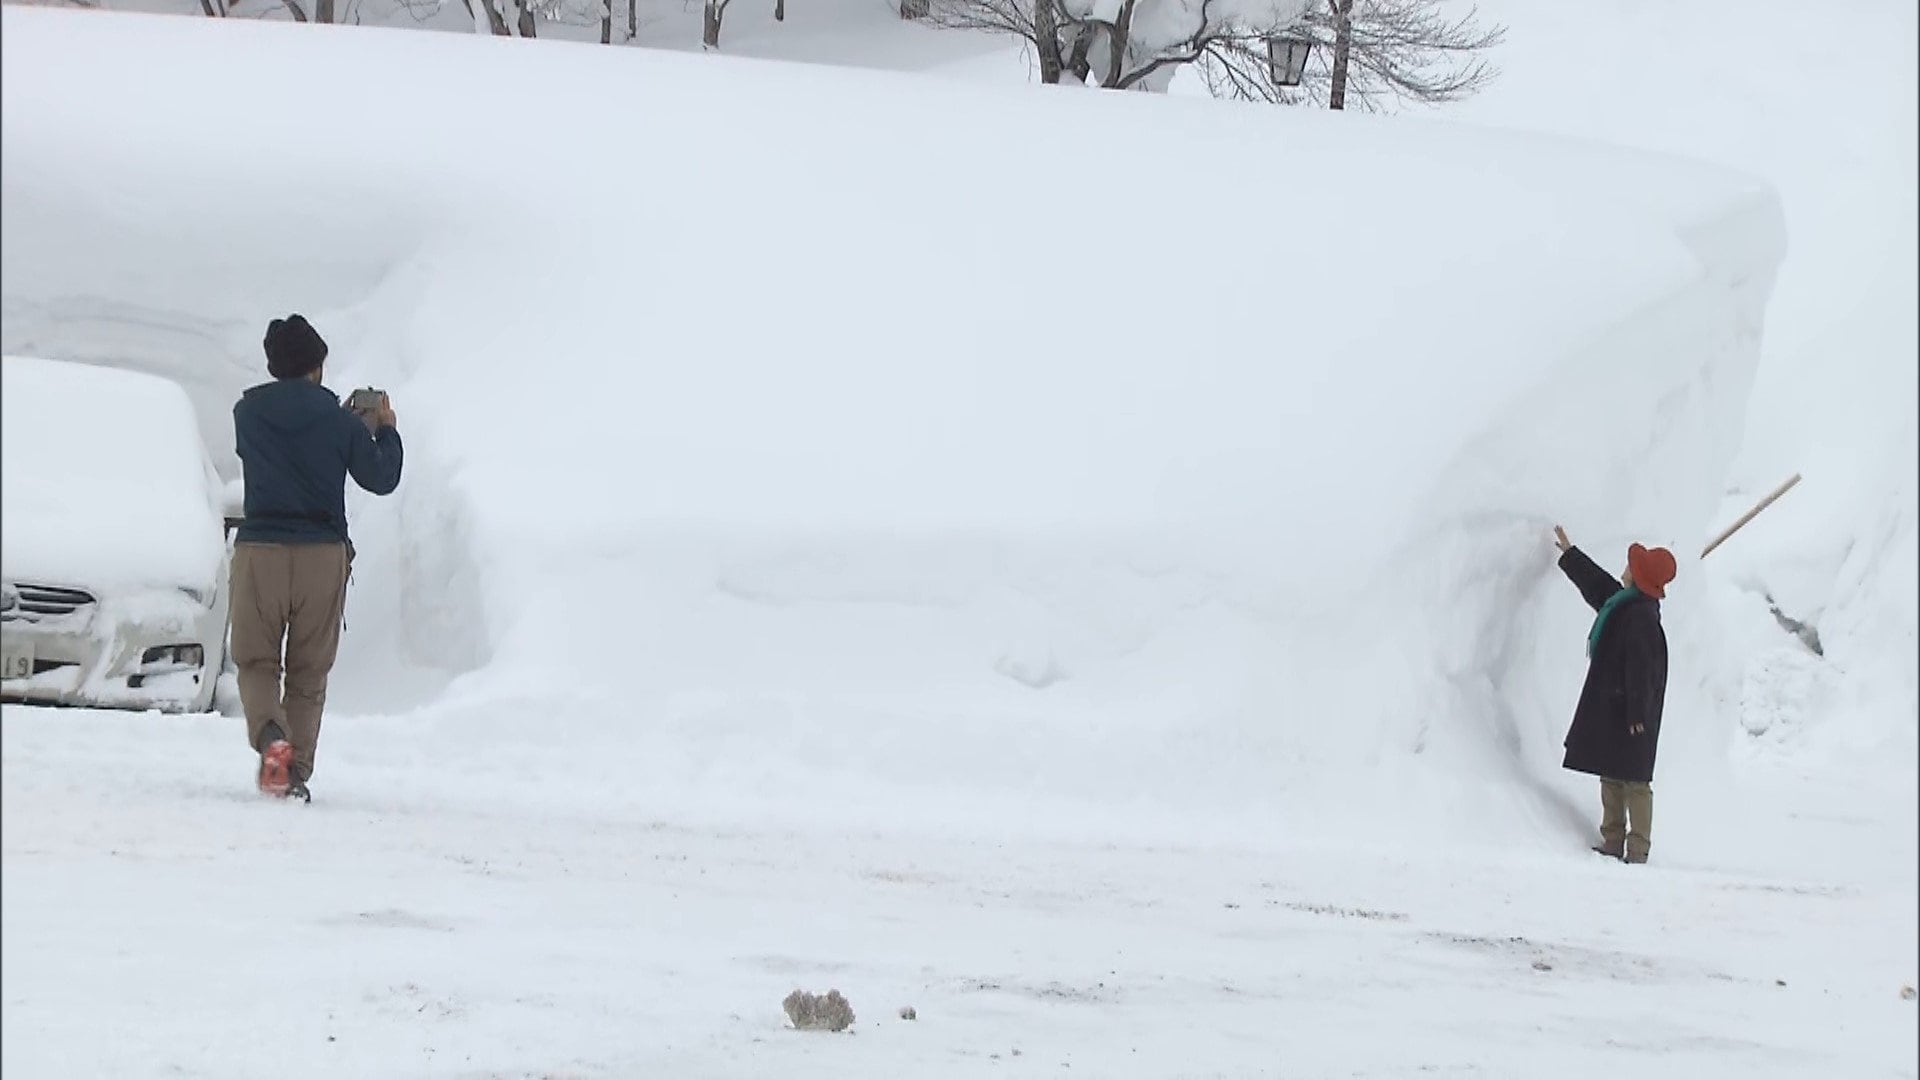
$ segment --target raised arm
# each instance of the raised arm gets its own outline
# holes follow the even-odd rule
[[[389,414],[383,416],[370,436],[366,424],[359,418],[343,412],[342,416],[351,427],[348,472],[359,486],[376,495],[388,495],[396,489],[401,478],[403,458],[402,440]]]
[[[1580,591],[1584,600],[1597,611],[1623,587],[1619,579],[1608,573],[1577,547],[1569,547],[1559,559],[1559,566],[1569,579]]]
[[[1623,587],[1618,579],[1604,570],[1570,541],[1563,528],[1555,526],[1555,544],[1562,552],[1558,565],[1570,580],[1580,591],[1586,602],[1597,611]]]

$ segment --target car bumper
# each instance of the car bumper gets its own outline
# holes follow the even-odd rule
[[[137,618],[108,602],[83,616],[37,622],[16,618],[0,623],[0,652],[9,657],[31,656],[31,674],[0,678],[0,701],[174,712],[192,711],[207,702],[223,656],[221,634],[209,633],[205,610],[185,602],[156,604],[148,602]],[[191,665],[172,662],[142,663],[148,649],[178,645],[200,645],[200,664]]]

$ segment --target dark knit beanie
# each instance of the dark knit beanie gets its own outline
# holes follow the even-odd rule
[[[295,379],[305,377],[321,366],[329,353],[326,343],[301,314],[291,314],[285,319],[274,319],[269,325],[263,342],[269,374],[278,379]]]

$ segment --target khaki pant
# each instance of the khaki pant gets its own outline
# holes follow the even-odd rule
[[[1602,820],[1600,828],[1603,849],[1611,854],[1623,854],[1632,861],[1645,861],[1650,851],[1652,819],[1652,793],[1650,783],[1602,779],[1601,784]]]
[[[350,558],[345,544],[284,544],[236,543],[231,570],[231,646],[251,746],[262,751],[262,736],[268,724],[277,724],[294,749],[293,776],[304,782],[313,771],[329,675],[335,661],[342,627]]]

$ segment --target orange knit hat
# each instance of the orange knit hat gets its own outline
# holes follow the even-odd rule
[[[1630,545],[1627,561],[1630,574],[1636,587],[1647,595],[1657,599],[1664,598],[1664,588],[1675,579],[1677,572],[1677,562],[1671,552],[1664,548],[1647,548],[1637,543]]]

